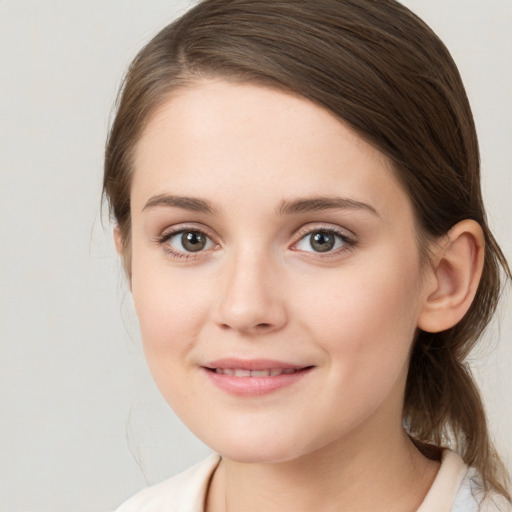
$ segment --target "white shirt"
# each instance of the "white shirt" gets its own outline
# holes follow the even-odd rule
[[[479,489],[477,474],[473,469],[466,466],[460,456],[451,450],[444,450],[439,471],[429,491],[417,512],[512,512],[512,506],[502,496],[492,493],[483,499],[483,495]],[[213,454],[205,460],[182,473],[159,484],[146,488],[121,505],[115,512],[202,512],[209,481],[221,459],[219,455]]]

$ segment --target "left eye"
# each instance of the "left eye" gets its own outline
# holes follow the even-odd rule
[[[296,244],[296,248],[302,251],[322,253],[342,248],[343,246],[348,244],[347,238],[333,231],[325,230],[318,230],[310,233],[305,236]]]
[[[167,240],[167,244],[171,246],[175,250],[179,252],[192,253],[197,252],[214,247],[215,245],[213,241],[206,235],[203,232],[195,230],[184,230],[171,235]]]

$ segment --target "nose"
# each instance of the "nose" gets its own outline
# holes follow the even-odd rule
[[[270,257],[266,257],[261,254],[252,254],[250,255],[241,255],[231,261],[226,261],[222,274],[221,283],[216,310],[216,322],[222,329],[235,331],[247,335],[267,334],[281,329],[287,324],[288,319],[282,280],[279,279],[282,274],[277,264],[273,264]]]

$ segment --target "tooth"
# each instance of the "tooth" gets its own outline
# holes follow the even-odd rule
[[[250,377],[251,373],[251,371],[249,370],[239,369],[235,369],[234,372],[234,376],[239,377]]]
[[[225,368],[214,368],[215,373],[220,374],[231,376],[240,377],[260,377],[277,376],[283,374],[292,374],[297,372],[297,369],[291,368],[284,369],[276,368],[269,369],[263,370],[253,370]]]
[[[259,371],[251,371],[251,377],[266,377],[270,375],[270,370],[263,370]]]

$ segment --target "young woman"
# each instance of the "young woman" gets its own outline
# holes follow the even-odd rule
[[[394,0],[205,0],[158,34],[137,56],[128,72],[106,149],[104,188],[116,223],[116,246],[123,259],[140,324],[147,361],[160,391],[188,427],[217,453],[190,471],[143,491],[120,507],[119,511],[369,511],[511,511],[506,473],[489,440],[482,403],[464,360],[495,311],[500,289],[500,269],[510,276],[509,267],[487,225],[480,191],[478,146],[471,112],[457,69],[444,45],[421,20]]]

